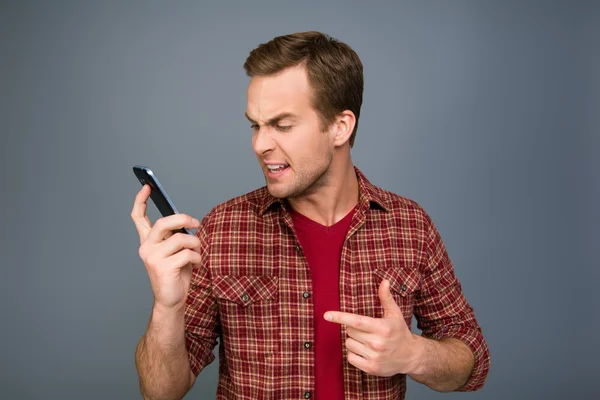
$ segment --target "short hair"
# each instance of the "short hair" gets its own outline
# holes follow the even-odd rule
[[[307,72],[309,83],[313,92],[312,105],[319,116],[323,132],[332,123],[337,115],[346,110],[352,111],[356,119],[356,123],[349,140],[350,146],[354,145],[362,101],[364,83],[362,62],[354,50],[346,44],[325,34],[313,31],[278,36],[266,43],[261,44],[251,51],[243,66],[248,76],[266,76],[276,74],[287,68],[297,66],[304,66]]]

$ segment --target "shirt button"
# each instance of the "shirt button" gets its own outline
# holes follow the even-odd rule
[[[308,299],[310,297],[310,293],[306,291],[302,294],[302,296],[304,299]]]
[[[311,397],[311,392],[307,391],[304,394],[304,398],[306,399],[310,399]]]
[[[407,290],[407,286],[404,284],[401,286],[401,290],[404,292]]]
[[[309,349],[311,347],[311,343],[309,342],[305,342],[304,344],[304,348]]]
[[[296,251],[299,255],[301,253],[301,249],[300,245],[296,244],[295,249],[296,247]]]
[[[246,293],[244,293],[241,298],[243,302],[248,302],[249,300],[249,295]]]

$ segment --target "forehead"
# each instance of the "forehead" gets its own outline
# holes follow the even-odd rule
[[[306,71],[303,66],[287,68],[279,74],[268,76],[255,76],[250,81],[247,94],[247,113],[251,116],[259,119],[266,118],[284,111],[293,111],[300,113],[311,107],[310,102],[311,90]]]

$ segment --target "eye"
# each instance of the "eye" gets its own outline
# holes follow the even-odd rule
[[[253,124],[250,126],[252,130],[256,130],[259,129],[259,125],[257,124]]]
[[[293,127],[291,126],[284,126],[278,125],[276,126],[277,130],[278,130],[282,132],[286,132],[290,130]]]

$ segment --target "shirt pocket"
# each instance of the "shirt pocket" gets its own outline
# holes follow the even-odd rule
[[[406,322],[409,327],[411,326],[413,312],[414,310],[415,296],[419,289],[421,276],[418,270],[405,268],[393,268],[382,268],[378,269],[373,272],[376,278],[377,288],[385,278],[390,281],[390,290],[395,301],[399,307],[403,314]]]
[[[243,276],[225,275],[213,277],[213,294],[218,301],[222,334],[222,339],[226,355],[245,360],[260,360],[279,352],[278,277],[270,276]]]

